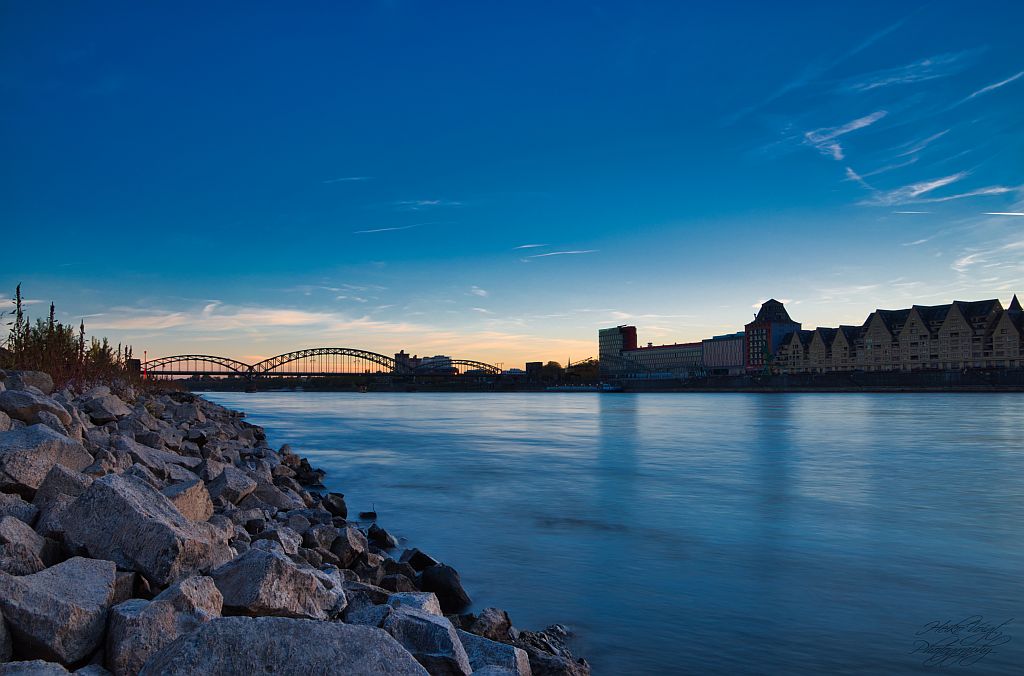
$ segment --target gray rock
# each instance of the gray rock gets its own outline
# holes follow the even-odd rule
[[[254,492],[257,486],[256,482],[236,467],[226,466],[217,478],[209,484],[208,488],[212,498],[223,498],[229,502],[237,504]]]
[[[17,370],[7,371],[8,376],[5,382],[7,389],[14,390],[23,390],[29,387],[35,387],[45,395],[49,395],[53,393],[54,389],[54,383],[50,375],[44,372],[36,371]]]
[[[11,419],[7,413],[3,411],[0,411],[0,432],[7,431],[11,428]]]
[[[162,492],[175,507],[187,518],[194,521],[207,521],[213,514],[214,510],[211,498],[205,484],[197,478],[192,481],[172,484],[163,489]]]
[[[146,467],[161,477],[166,477],[172,466],[176,465],[181,467],[190,468],[196,467],[201,463],[200,459],[182,455],[172,452],[148,447],[122,435],[112,437],[113,448],[125,451],[131,456],[134,462],[139,463]]]
[[[331,545],[338,536],[338,529],[332,526],[323,524],[318,524],[306,530],[303,534],[303,545],[308,548],[329,551]]]
[[[124,569],[137,571],[158,585],[167,585],[183,577],[210,570],[231,558],[231,550],[227,543],[229,533],[211,524],[191,521],[182,515],[161,493],[137,478],[111,474],[98,479],[70,506],[65,515],[65,540],[69,545],[86,551],[94,557],[111,559]]]
[[[62,541],[64,537],[65,514],[76,498],[62,494],[56,494],[49,499],[41,510],[35,526],[36,532],[46,538]]]
[[[369,527],[367,535],[368,541],[383,549],[390,549],[398,547],[398,540],[386,530],[374,523]]]
[[[41,411],[47,411],[55,415],[65,426],[70,425],[72,420],[68,411],[59,404],[48,397],[25,390],[8,390],[0,393],[0,409],[14,419],[19,420],[31,425],[39,422],[37,414]]]
[[[482,611],[470,627],[471,633],[496,641],[512,640],[512,623],[506,611],[497,608],[489,607]]]
[[[457,634],[465,650],[474,673],[489,668],[501,669],[508,673],[518,676],[532,676],[529,657],[525,651],[514,646],[485,638],[462,630],[457,630]]]
[[[66,664],[75,663],[91,655],[99,645],[103,637],[109,605],[113,595],[116,568],[113,562],[76,557],[33,575],[16,577],[0,572],[0,609],[22,655],[50,659]]]
[[[359,555],[365,553],[367,548],[367,543],[366,536],[356,528],[349,526],[339,529],[338,536],[331,544],[330,550],[339,560],[339,567],[348,567],[357,559]]]
[[[59,664],[42,660],[31,660],[29,661],[23,661],[11,662],[0,664],[0,676],[58,676],[70,673],[64,667]]]
[[[13,516],[23,521],[29,525],[33,525],[38,515],[38,508],[22,499],[20,496],[6,493],[0,493],[0,516]]]
[[[407,607],[401,607],[385,617],[380,626],[391,635],[404,647],[433,675],[467,675],[473,672],[467,654],[453,626],[446,618]]]
[[[110,676],[110,672],[108,670],[97,664],[89,664],[73,672],[77,676]]]
[[[63,495],[75,498],[82,494],[93,483],[93,478],[80,472],[69,469],[61,464],[55,464],[47,473],[35,494],[32,504],[39,508],[43,508],[58,495]]]
[[[304,508],[305,504],[299,496],[289,489],[284,488],[280,488],[268,482],[257,482],[253,495],[264,503],[271,505],[277,509],[284,511]]]
[[[26,497],[31,497],[39,487],[53,465],[60,464],[78,472],[93,462],[92,457],[81,444],[43,425],[33,425],[0,435],[0,491],[19,493]]]
[[[86,401],[83,408],[89,416],[93,423],[100,425],[117,420],[119,418],[130,415],[132,411],[120,398],[112,394],[105,394]]]
[[[420,588],[424,591],[431,591],[436,594],[443,610],[446,614],[460,611],[471,603],[471,599],[462,587],[460,576],[454,568],[443,564],[429,567],[422,571],[420,579]]]
[[[0,519],[0,544],[22,544],[35,554],[41,556],[45,542],[32,528],[22,521],[12,516],[5,516]]]
[[[309,569],[302,569],[282,553],[266,551],[254,547],[241,556],[214,570],[211,575],[222,595],[225,610],[238,614],[324,619],[340,613],[344,609],[345,597],[341,590],[334,589],[328,590],[320,579]]]
[[[106,643],[105,664],[115,676],[133,675],[139,672],[149,657],[179,637],[220,616],[223,599],[210,577],[189,577],[170,587],[151,601],[133,599],[111,608]]]
[[[145,466],[137,462],[131,465],[124,473],[125,476],[129,476],[137,478],[143,481],[160,491],[164,486],[163,481],[157,477],[154,473]]]
[[[58,417],[49,411],[44,410],[37,413],[37,420],[40,424],[44,424],[59,433],[68,436],[70,436],[68,429],[60,420]]]
[[[251,618],[229,617],[214,620],[183,636],[150,658],[140,673],[144,676],[190,676],[194,674],[217,674],[223,676],[250,676],[254,674],[273,673],[279,676],[308,676],[312,674],[341,674],[419,676],[427,673],[399,643],[381,629],[337,623],[274,617]]]
[[[302,542],[301,536],[291,529],[285,526],[280,526],[275,528],[267,529],[252,537],[253,542],[264,539],[272,540],[277,542],[281,545],[281,549],[290,556],[296,555]]]
[[[398,592],[390,595],[387,601],[388,605],[397,608],[411,608],[420,611],[439,616],[443,616],[439,602],[435,594],[431,592]]]

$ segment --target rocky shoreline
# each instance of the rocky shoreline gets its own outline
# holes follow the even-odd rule
[[[0,674],[290,674],[518,674],[582,676],[591,672],[585,660],[575,658],[566,646],[567,630],[558,624],[538,632],[517,630],[504,610],[489,607],[477,614],[464,612],[471,602],[456,570],[417,549],[398,550],[398,541],[367,512],[351,520],[342,494],[323,492],[323,473],[286,446],[271,450],[262,429],[245,422],[242,415],[187,392],[137,393],[130,386],[95,387],[84,392],[54,391],[52,379],[42,372],[0,372]]]

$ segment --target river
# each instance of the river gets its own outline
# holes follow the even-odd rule
[[[375,507],[384,528],[459,570],[476,609],[491,605],[506,609],[521,629],[562,622],[576,633],[574,648],[591,662],[595,674],[677,673],[786,674],[857,673],[934,673],[923,640],[971,651],[964,673],[1020,674],[1024,652],[1024,394],[840,394],[322,393],[205,393],[210,400],[247,412],[247,420],[265,427],[271,445],[287,444],[328,472],[326,486],[346,494],[351,513]]]

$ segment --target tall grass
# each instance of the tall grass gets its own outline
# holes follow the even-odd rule
[[[0,318],[10,328],[7,337],[0,344],[0,368],[44,371],[50,375],[58,388],[68,385],[84,387],[97,383],[114,383],[137,384],[140,380],[136,361],[132,359],[132,347],[111,346],[107,339],[86,338],[84,320],[77,327],[55,320],[55,305],[50,304],[48,316],[33,323],[27,314],[19,283],[12,301],[13,310],[0,314]]]

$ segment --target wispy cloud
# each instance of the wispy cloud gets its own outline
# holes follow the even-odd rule
[[[524,260],[555,256],[576,255],[588,254],[598,252],[598,250],[568,250],[566,251],[558,251],[528,256],[522,260]]]
[[[363,176],[351,176],[347,177],[342,177],[325,180],[322,182],[325,184],[330,184],[348,182],[353,182],[366,181],[371,179],[373,177]]]
[[[1020,71],[1010,77],[982,88],[965,97],[961,102],[965,102],[1009,84],[1024,76],[1024,71]]]
[[[489,315],[494,314],[493,312],[487,309],[479,307],[473,307],[472,310],[479,313]]]
[[[1001,216],[1007,216],[1024,217],[1024,212],[984,212],[984,215]]]
[[[930,211],[894,211],[891,213],[896,214],[906,215],[917,214],[930,214]]]
[[[897,189],[877,193],[872,197],[862,201],[861,205],[882,206],[893,206],[913,202],[922,195],[958,181],[967,176],[968,172],[959,172],[959,173],[936,179],[914,183]]]
[[[866,182],[862,176],[858,174],[850,167],[846,167],[845,171],[846,175],[846,180],[854,181],[863,187],[868,190],[875,190],[872,186]]]
[[[475,285],[473,285],[470,290],[470,294],[481,297],[486,297],[489,295],[488,291]]]
[[[917,154],[929,146],[933,142],[949,133],[950,129],[946,129],[946,130],[939,132],[919,141],[913,143],[909,149],[896,155],[895,157],[903,157]]]
[[[550,245],[547,244],[526,244],[517,246],[512,249],[516,250],[545,247]]]
[[[917,200],[918,203],[938,203],[972,197],[997,195],[1012,192],[1014,188],[1003,186],[991,186],[949,196],[928,198]]]
[[[423,226],[435,224],[437,222],[426,222],[424,223],[419,223],[402,226],[378,228],[355,231],[351,234],[366,234],[388,232],[399,231],[406,230]]]
[[[436,199],[423,199],[419,200],[404,200],[395,202],[395,206],[404,210],[420,210],[443,207],[455,207],[462,206],[462,202],[456,201]]]
[[[922,59],[906,65],[878,71],[860,76],[846,87],[849,91],[864,92],[888,86],[909,84],[931,80],[948,76],[960,71],[966,66],[966,57],[977,50],[956,53],[942,54]]]
[[[838,160],[844,159],[844,153],[841,145],[835,139],[859,129],[870,126],[887,115],[887,111],[881,110],[836,127],[822,128],[804,133],[805,141],[816,148],[824,154]]]
[[[794,91],[799,90],[815,81],[831,69],[868,48],[892,32],[898,29],[908,20],[908,16],[872,34],[851,49],[828,61],[819,60],[805,67],[802,72],[793,79],[783,85],[766,98],[757,104],[751,105],[726,118],[723,124],[730,126],[746,116],[764,107]]]
[[[902,243],[902,246],[917,246],[926,243],[934,237],[930,237],[928,238],[924,238],[909,242]]]

